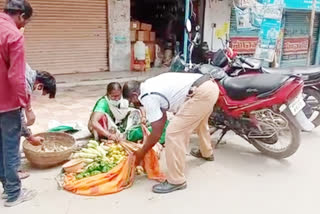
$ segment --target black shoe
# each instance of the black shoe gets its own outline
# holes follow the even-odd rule
[[[190,153],[191,155],[197,158],[201,158],[207,161],[214,161],[214,158],[213,153],[211,156],[207,157],[203,157],[199,149],[192,149]]]
[[[187,187],[187,183],[185,182],[181,184],[177,185],[173,184],[171,184],[167,181],[164,182],[153,186],[153,190],[151,190],[155,193],[163,194],[168,193],[170,193],[174,191],[181,190],[185,189]]]

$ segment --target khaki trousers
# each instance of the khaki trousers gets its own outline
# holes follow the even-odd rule
[[[208,123],[209,117],[218,98],[219,94],[219,89],[217,85],[211,81],[207,81],[197,88],[193,96],[186,101],[175,116],[170,122],[167,128],[166,135],[166,143],[165,147],[166,159],[168,169],[167,178],[168,182],[172,184],[183,184],[186,180],[184,173],[185,169],[186,155],[192,132],[196,130],[199,137],[199,145],[201,153],[203,157],[210,157],[213,153],[211,142]]]

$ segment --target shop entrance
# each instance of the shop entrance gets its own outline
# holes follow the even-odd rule
[[[170,65],[172,57],[179,53],[183,52],[184,31],[185,27],[185,0],[131,0],[131,35],[132,51],[137,50],[137,41],[143,48],[142,41],[146,47],[147,46],[150,52],[150,61],[151,66]],[[202,24],[202,18],[200,10],[200,4],[201,0],[192,2],[193,11],[192,22],[194,25]],[[133,53],[134,59],[137,59],[137,54],[140,55],[140,51],[139,53]]]

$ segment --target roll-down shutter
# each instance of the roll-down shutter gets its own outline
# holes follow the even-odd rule
[[[317,47],[319,40],[318,42],[319,37],[319,33],[320,19],[319,21],[320,17],[320,13],[316,14],[314,25],[313,41],[312,46],[312,54],[311,63],[314,64],[315,64],[316,61],[315,56],[316,58]]]
[[[308,50],[309,38],[310,16],[310,12],[301,12],[294,11],[290,12],[285,12],[285,29],[283,50],[283,54],[281,64],[281,66],[285,67],[290,66],[305,66],[307,62]],[[315,55],[317,40],[318,40],[319,26],[319,15],[318,13],[315,20],[314,33],[314,41],[312,45],[312,58],[311,62],[313,65]]]
[[[107,13],[107,0],[29,0],[34,10],[34,15],[31,22],[26,27],[25,33],[27,60],[30,65],[35,69],[48,71],[55,74],[68,73],[104,71],[108,69]]]

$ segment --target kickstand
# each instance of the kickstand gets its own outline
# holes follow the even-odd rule
[[[228,131],[228,129],[223,129],[222,133],[221,133],[217,142],[216,147],[220,144],[223,138],[226,134]]]

